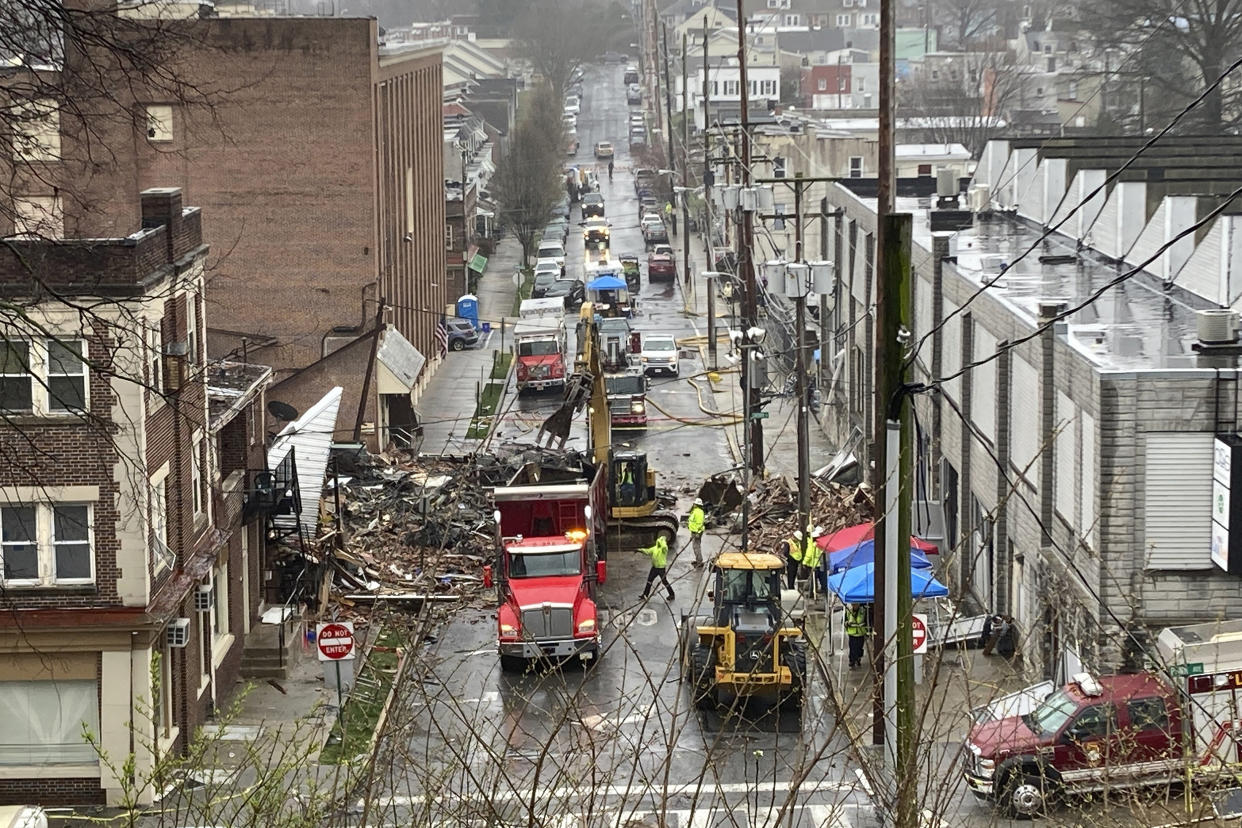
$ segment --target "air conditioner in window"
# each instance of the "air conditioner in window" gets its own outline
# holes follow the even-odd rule
[[[164,367],[164,389],[172,394],[179,391],[186,381],[188,372],[187,368],[189,348],[187,342],[179,342],[166,344],[163,355]]]
[[[176,618],[171,621],[166,629],[166,640],[169,647],[174,648],[185,648],[188,644],[191,619],[187,618]]]
[[[214,606],[215,594],[214,584],[210,581],[198,587],[195,593],[195,609],[199,612],[210,612]]]

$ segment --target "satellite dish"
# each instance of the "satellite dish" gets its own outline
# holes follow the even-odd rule
[[[266,408],[268,413],[275,419],[286,422],[290,422],[297,419],[299,415],[298,411],[292,406],[281,401],[273,400],[267,403]]]

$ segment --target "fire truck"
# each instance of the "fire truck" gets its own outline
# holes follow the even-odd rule
[[[552,388],[564,388],[566,380],[566,332],[563,320],[547,318],[527,318],[518,322],[514,329],[514,349],[516,384],[519,392]]]
[[[1195,784],[1233,781],[1242,769],[1242,721],[1238,717],[1238,696],[1242,694],[1242,619],[1164,629],[1157,638],[1156,669],[1142,673],[1096,677],[1078,672],[1060,689],[1047,688],[1037,696],[1032,687],[1011,698],[1004,715],[974,724],[964,746],[964,778],[972,792],[1013,816],[1028,817],[1042,813],[1056,798],[1188,781]],[[1033,697],[1043,702],[1019,704],[1017,699]]]
[[[590,504],[605,497],[603,475],[597,474],[591,483],[579,478],[568,482],[536,483],[529,482],[492,489],[491,496],[497,519],[495,560],[483,569],[484,585],[498,589],[498,650],[503,671],[521,672],[540,663],[557,664],[576,659],[584,663],[594,662],[600,655],[601,634],[596,591],[605,581],[604,516]]]

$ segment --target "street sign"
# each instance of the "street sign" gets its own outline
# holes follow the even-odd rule
[[[758,420],[765,419],[769,419],[769,412],[765,411],[760,411],[758,412],[753,412],[751,415],[751,419]]]
[[[318,623],[316,637],[318,648],[318,657],[320,661],[330,661],[351,660],[356,658],[353,622]]]
[[[1204,672],[1204,663],[1200,662],[1194,662],[1186,664],[1174,664],[1169,666],[1168,671],[1170,675],[1177,677],[1185,676],[1202,675]]]
[[[928,637],[927,616],[923,614],[912,614],[912,639],[913,647],[912,651],[914,655],[926,654],[928,647]]]

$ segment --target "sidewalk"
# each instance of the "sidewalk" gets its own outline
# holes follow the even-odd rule
[[[488,323],[491,329],[476,348],[447,354],[415,402],[424,426],[422,452],[430,454],[457,454],[475,451],[481,441],[465,437],[475,407],[478,382],[486,383],[493,366],[494,354],[509,345],[504,340],[514,321],[512,311],[517,289],[511,278],[521,259],[521,245],[510,235],[506,235],[489,259],[487,271],[480,277],[477,290],[480,323]]]

